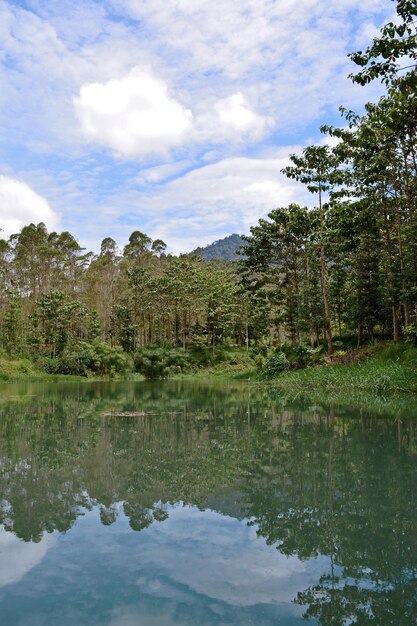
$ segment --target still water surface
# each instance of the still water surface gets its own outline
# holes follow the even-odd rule
[[[291,400],[265,387],[225,382],[171,381],[166,382],[3,385],[0,389],[0,620],[1,626],[170,626],[221,625],[294,626],[307,623],[330,625],[364,624],[406,626],[417,624],[417,434],[412,407],[397,413],[357,405],[345,406],[311,398]]]

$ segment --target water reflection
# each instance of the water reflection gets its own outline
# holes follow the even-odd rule
[[[23,565],[14,578],[3,574],[9,595],[0,597],[0,614],[8,617],[7,624],[32,624],[34,603],[42,624],[82,624],[215,624],[297,624],[303,615],[320,624],[417,624],[417,453],[415,423],[404,404],[394,417],[387,406],[336,405],[314,397],[289,400],[263,387],[172,381],[165,383],[127,383],[6,386],[0,404],[0,521],[6,532],[0,535],[0,568],[6,573],[2,537],[17,537]],[[70,609],[64,621],[51,610],[57,592],[47,595],[52,575]],[[139,411],[141,416],[119,416]]]

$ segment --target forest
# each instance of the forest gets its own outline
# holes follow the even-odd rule
[[[342,126],[322,126],[323,142],[305,147],[301,155],[291,155],[285,175],[305,185],[316,202],[313,209],[297,204],[276,208],[252,227],[243,244],[241,261],[206,260],[198,254],[169,255],[166,244],[135,229],[121,251],[111,237],[104,238],[98,255],[84,250],[69,232],[49,232],[43,223],[28,225],[0,243],[0,347],[8,358],[26,357],[46,372],[67,374],[120,373],[134,369],[152,378],[187,369],[191,364],[204,368],[226,349],[242,348],[264,367],[272,353],[277,372],[286,358],[284,352],[297,351],[299,364],[309,364],[316,353],[331,356],[346,345],[359,346],[378,338],[417,341],[417,46],[415,2],[398,1],[398,22],[387,24],[364,52],[359,51],[350,55],[358,70],[349,77],[361,86],[378,79],[386,88],[379,101],[367,103],[361,115],[341,107]]]

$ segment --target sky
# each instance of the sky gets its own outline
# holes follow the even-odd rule
[[[383,24],[394,17],[395,2],[385,0],[0,0],[0,227],[6,237],[30,222],[45,222],[49,230],[69,230],[86,249],[97,251],[103,238],[111,235],[122,248],[132,231],[140,230],[154,239],[163,239],[172,253],[186,252],[235,232],[245,233],[272,209],[294,202],[314,206],[314,198],[300,185],[281,174],[290,153],[299,153],[304,146],[327,141],[318,128],[323,124],[343,125],[339,105],[361,112],[366,101],[375,100],[382,92],[381,85],[355,86],[346,76],[356,69],[346,54],[366,48]]]

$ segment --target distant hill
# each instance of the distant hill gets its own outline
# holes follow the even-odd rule
[[[207,246],[198,248],[191,253],[192,254],[198,255],[208,261],[220,259],[228,261],[235,261],[243,258],[236,254],[241,245],[245,243],[240,234],[233,234],[222,239],[218,240]]]

